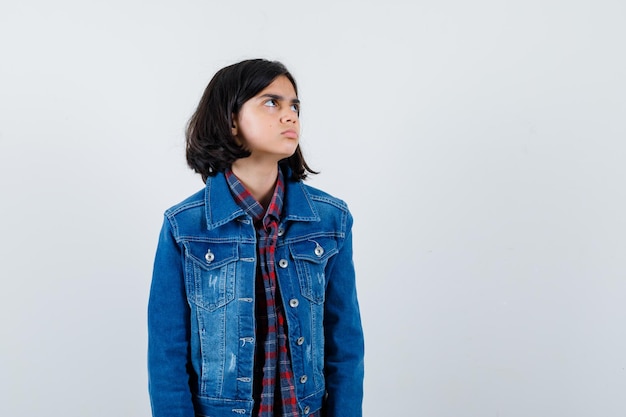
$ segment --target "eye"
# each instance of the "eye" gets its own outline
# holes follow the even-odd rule
[[[277,101],[274,99],[268,99],[268,100],[264,102],[264,105],[268,107],[277,107]]]
[[[298,114],[300,113],[300,105],[295,103],[291,105],[291,109]]]

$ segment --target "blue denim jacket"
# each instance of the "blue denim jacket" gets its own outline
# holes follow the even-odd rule
[[[207,179],[206,188],[166,211],[157,249],[148,309],[149,344],[148,349],[149,387],[153,417],[229,417],[250,416],[253,408],[252,392],[255,343],[254,287],[257,258],[256,232],[251,219],[234,201],[223,174]],[[326,417],[361,417],[364,348],[352,257],[352,218],[344,202],[301,182],[287,181],[276,253],[278,283],[286,314],[290,351],[299,407],[302,417],[322,407]]]

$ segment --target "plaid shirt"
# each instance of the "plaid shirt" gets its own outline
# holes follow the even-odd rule
[[[231,191],[238,204],[253,218],[258,238],[258,266],[255,284],[256,328],[255,373],[253,395],[255,402],[253,416],[264,417],[300,417],[295,390],[295,378],[292,370],[287,337],[287,325],[276,277],[275,264],[275,251],[278,235],[278,226],[283,205],[284,183],[282,172],[279,168],[274,194],[266,211],[230,170],[226,170],[225,175]],[[319,412],[308,414],[308,417],[319,417]]]

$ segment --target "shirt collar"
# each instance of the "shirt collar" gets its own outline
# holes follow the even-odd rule
[[[283,174],[279,168],[275,188],[269,205],[267,210],[256,200],[236,176],[230,168],[225,171],[225,177],[231,193],[238,205],[257,222],[262,222],[263,226],[267,227],[272,220],[279,221],[283,206],[284,188]]]

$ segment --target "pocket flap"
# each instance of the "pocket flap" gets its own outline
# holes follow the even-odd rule
[[[316,238],[297,242],[290,244],[290,251],[294,259],[304,260],[309,262],[318,263],[324,262],[331,256],[338,252],[337,243],[333,238]]]
[[[204,269],[211,270],[222,266],[228,263],[235,261],[239,258],[238,253],[238,246],[236,242],[219,243],[209,242],[198,242],[193,241],[185,243],[185,246],[187,255],[198,265]]]

